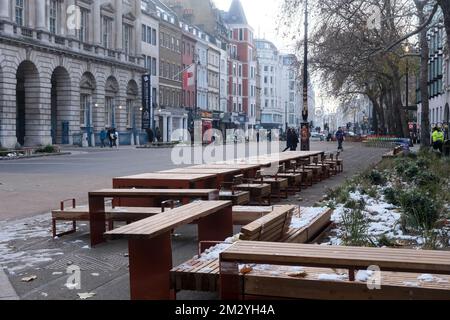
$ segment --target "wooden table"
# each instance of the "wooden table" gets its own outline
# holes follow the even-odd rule
[[[253,178],[256,176],[256,172],[260,169],[261,166],[259,164],[241,163],[227,162],[229,163],[216,163],[200,165],[191,167],[191,168],[196,169],[215,169],[213,170],[222,169],[235,169],[240,170],[240,174],[242,174],[247,178]]]
[[[198,241],[222,241],[233,234],[232,205],[230,201],[213,201],[203,202],[199,201],[167,212],[123,227],[104,234],[108,239],[127,239],[129,244],[129,260],[131,300],[143,300],[147,299],[160,300],[174,298],[174,293],[170,288],[170,271],[172,267],[172,257],[171,236],[172,230],[184,225],[194,222],[198,222]]]
[[[182,174],[152,173],[146,173],[142,174],[122,177],[113,178],[113,188],[145,188],[178,189],[207,189],[209,188],[216,189],[217,183],[217,175],[213,174]]]
[[[105,226],[106,217],[105,210],[105,198],[113,198],[119,206],[130,206],[129,203],[134,204],[144,204],[143,207],[151,207],[155,205],[161,205],[160,201],[171,200],[181,200],[186,203],[193,199],[214,200],[218,200],[219,195],[219,191],[215,189],[198,189],[194,190],[186,189],[135,189],[105,189],[96,191],[89,192],[89,213],[91,244],[92,247],[104,242],[103,233],[106,231]],[[156,199],[160,199],[159,203]]]
[[[240,175],[241,171],[239,168],[207,168],[189,167],[186,168],[180,168],[163,171],[160,173],[175,174],[213,174],[217,175],[217,183],[216,188],[219,189],[223,182],[232,182],[235,175]]]

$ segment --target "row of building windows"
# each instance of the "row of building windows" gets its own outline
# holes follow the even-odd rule
[[[177,90],[177,91],[166,88],[161,87],[159,92],[160,96],[160,104],[164,106],[175,107],[179,107],[181,102],[181,95],[180,91]]]
[[[143,55],[144,59],[145,67],[148,71],[148,73],[154,76],[157,76],[157,59],[149,56]]]
[[[163,32],[160,32],[160,46],[171,50],[172,51],[179,53],[181,53],[180,42],[180,40],[170,35]]]
[[[142,24],[142,42],[148,43],[149,44],[155,46],[157,45],[157,30],[151,27],[144,24]]]
[[[160,60],[160,73],[159,75],[164,78],[177,81],[181,81],[182,77],[182,70],[180,65],[174,64]]]

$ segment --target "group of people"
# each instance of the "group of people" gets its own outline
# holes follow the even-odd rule
[[[110,148],[116,147],[117,148],[118,148],[118,144],[117,143],[119,136],[119,135],[116,129],[114,128],[111,128],[107,129],[103,129],[100,133],[101,147],[103,148],[107,146],[106,142],[108,139]]]
[[[161,142],[162,141],[162,137],[161,132],[159,128],[158,126],[156,129],[156,136],[155,134],[151,128],[146,129],[149,143],[154,143],[155,141],[155,137],[157,142]]]
[[[284,152],[288,150],[292,151],[296,151],[299,143],[300,142],[299,137],[295,129],[291,128],[289,128],[286,133],[286,137],[287,145],[286,149],[282,152]]]

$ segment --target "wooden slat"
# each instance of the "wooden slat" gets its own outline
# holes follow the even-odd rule
[[[191,223],[199,219],[221,210],[232,205],[231,201],[198,201],[175,209],[163,214],[157,215],[106,233],[105,236],[109,238],[116,239],[122,238],[131,239],[149,239],[170,231],[182,225]]]

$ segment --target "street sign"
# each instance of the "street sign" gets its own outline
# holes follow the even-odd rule
[[[143,105],[142,112],[142,129],[145,130],[152,129],[152,121],[153,117],[152,112],[152,108],[151,85],[151,75],[147,74],[142,76],[142,107]]]

